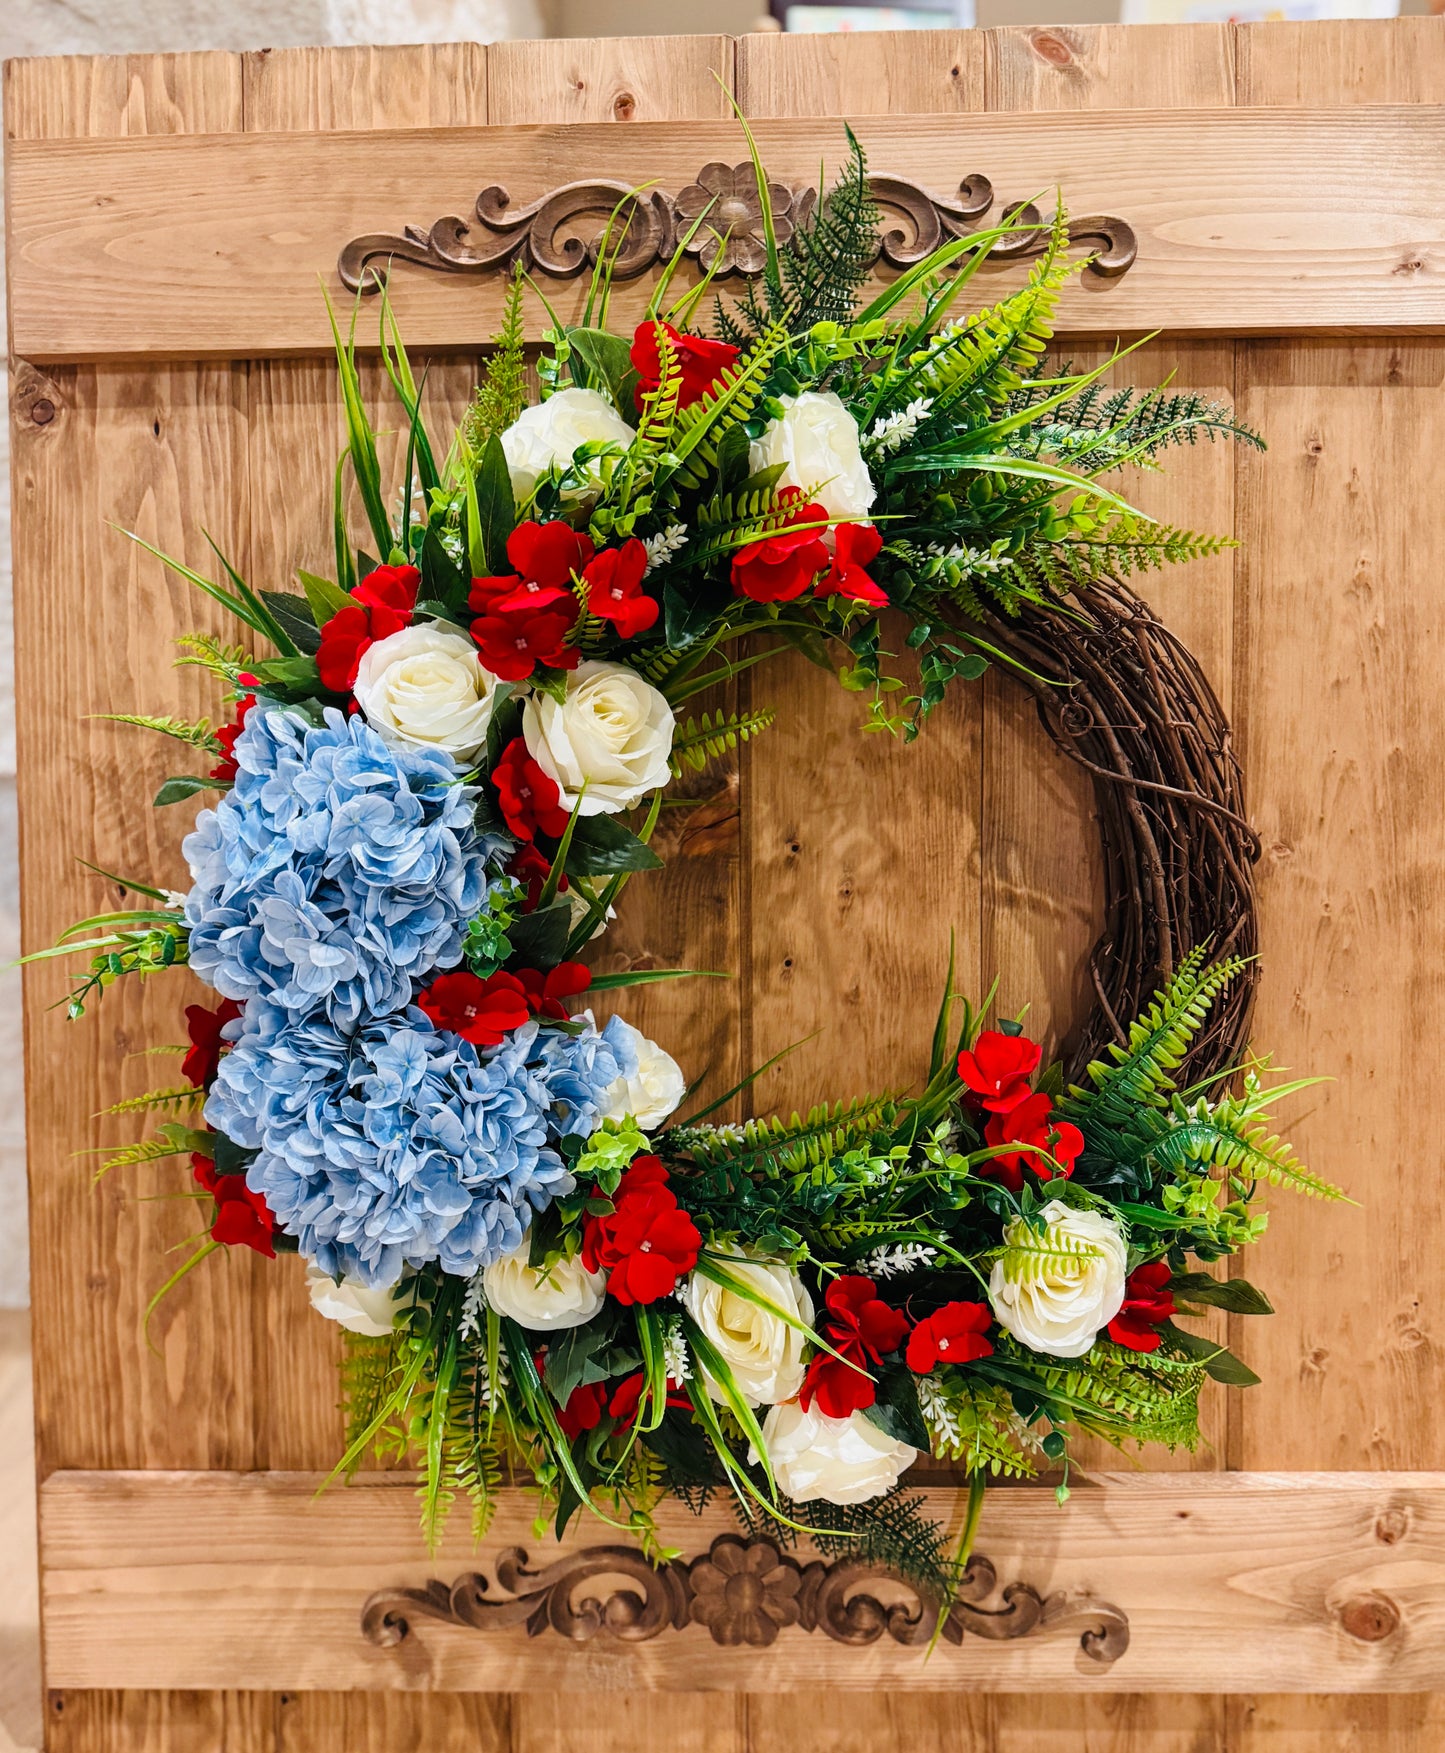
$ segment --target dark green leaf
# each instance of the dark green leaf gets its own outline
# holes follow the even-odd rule
[[[211,1133],[213,1145],[213,1158],[218,1174],[243,1174],[260,1153],[256,1150],[240,1146],[223,1133]]]
[[[500,437],[494,433],[489,439],[481,457],[475,480],[480,536],[490,575],[504,575],[507,569],[506,543],[515,525],[515,508],[509,472]]]
[[[690,594],[686,595],[674,584],[666,583],[663,592],[664,628],[666,645],[674,650],[684,650],[711,627],[715,616],[715,604],[706,591],[699,590],[695,582],[690,589]]]
[[[512,946],[511,962],[516,965],[547,970],[557,965],[564,956],[571,923],[571,906],[564,897],[549,905],[519,918],[508,931]]]
[[[260,594],[278,623],[285,631],[300,654],[314,654],[320,647],[320,634],[308,598],[293,593],[264,591]]]
[[[439,603],[452,615],[466,608],[470,587],[468,571],[449,555],[436,530],[428,526],[422,540],[419,560],[422,577],[422,595]]]
[[[608,1375],[596,1356],[609,1345],[611,1334],[603,1324],[589,1324],[563,1331],[548,1344],[545,1366],[545,1379],[548,1387],[560,1405],[565,1406],[573,1391],[583,1383],[604,1381]]]
[[[1244,1387],[1259,1384],[1260,1378],[1226,1348],[1203,1336],[1178,1327],[1173,1322],[1164,1322],[1160,1330],[1178,1351],[1200,1363],[1209,1377],[1226,1385]]]
[[[250,668],[267,692],[288,700],[301,700],[318,694],[321,690],[319,671],[314,656],[304,655],[295,657],[272,659],[254,662]]]
[[[1178,1300],[1192,1304],[1222,1308],[1230,1312],[1245,1315],[1269,1315],[1275,1312],[1272,1305],[1261,1292],[1244,1279],[1217,1279],[1202,1271],[1175,1275],[1167,1288]]]
[[[633,403],[624,401],[625,381],[632,369],[628,341],[600,329],[577,328],[568,331],[568,338],[575,356],[582,364],[585,386],[605,393],[625,419],[633,416]],[[574,360],[573,375],[578,376]]]
[[[877,1427],[895,1439],[909,1444],[927,1453],[931,1445],[931,1440],[919,1406],[914,1379],[910,1371],[897,1363],[878,1371],[877,1397],[873,1405],[865,1409],[864,1416]]]
[[[187,775],[173,777],[166,780],[155,795],[154,802],[157,808],[188,799],[202,791],[228,789],[225,784],[209,777]]]
[[[302,584],[315,626],[319,629],[343,609],[356,606],[353,598],[339,586],[326,579],[298,568],[298,576]]]
[[[663,862],[648,846],[613,817],[600,815],[591,817],[579,817],[574,830],[566,861],[566,872],[573,876],[608,875],[661,868]]]
[[[487,733],[487,769],[495,770],[507,745],[521,733],[522,701],[514,696],[513,684],[500,681],[495,688],[493,710]]]

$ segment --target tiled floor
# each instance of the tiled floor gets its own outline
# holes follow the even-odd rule
[[[40,1747],[42,1734],[30,1358],[27,1313],[0,1309],[0,1753],[30,1753]]]

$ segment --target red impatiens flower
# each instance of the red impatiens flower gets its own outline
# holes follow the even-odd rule
[[[510,599],[504,599],[472,623],[471,632],[484,666],[502,681],[517,682],[530,677],[537,666],[571,671],[581,659],[578,648],[565,642],[577,620],[578,608],[570,593],[554,593],[539,587],[538,607],[524,601],[522,606],[508,607]]]
[[[1082,1133],[1071,1123],[1052,1119],[1052,1099],[1044,1092],[1032,1094],[1005,1113],[993,1113],[985,1128],[985,1142],[993,1146],[1016,1144],[1037,1148],[1007,1151],[981,1164],[979,1174],[1002,1180],[1014,1193],[1022,1190],[1022,1172],[1026,1167],[1042,1180],[1069,1176],[1085,1145]]]
[[[348,694],[355,682],[362,656],[370,645],[411,625],[421,575],[414,566],[388,566],[376,568],[351,591],[356,606],[338,611],[322,628],[316,659],[322,685],[333,693]]]
[[[959,1054],[957,1064],[958,1076],[972,1093],[971,1106],[995,1113],[1007,1113],[1027,1099],[1031,1093],[1028,1080],[1040,1063],[1041,1047],[1023,1036],[1010,1036],[999,1031],[985,1030],[978,1037],[972,1050],[966,1049]]]
[[[508,743],[491,775],[504,819],[511,833],[519,839],[531,842],[538,830],[552,838],[560,838],[567,826],[569,814],[560,804],[560,790],[556,783],[528,753],[524,739],[519,736]]]
[[[524,885],[526,892],[524,911],[533,911],[537,906],[552,863],[534,844],[524,841],[504,865],[505,872]],[[565,873],[559,877],[558,892],[565,892],[570,885]]]
[[[210,1233],[213,1239],[227,1246],[247,1246],[269,1258],[275,1258],[274,1236],[276,1229],[275,1221],[263,1196],[247,1188],[245,1174],[219,1174],[211,1158],[195,1152],[191,1159],[195,1181],[216,1199],[216,1212]]]
[[[647,550],[640,540],[631,537],[620,549],[605,549],[585,568],[584,577],[589,588],[586,608],[590,614],[613,623],[620,638],[629,639],[649,629],[658,621],[659,603],[641,589],[647,562]]]
[[[525,995],[526,1002],[533,1015],[565,1022],[570,1015],[563,1001],[584,992],[591,985],[591,972],[585,965],[577,962],[562,962],[546,973],[530,968],[519,969],[515,976]]]
[[[824,1300],[832,1319],[824,1335],[841,1357],[820,1350],[811,1361],[799,1397],[805,1412],[815,1399],[826,1417],[844,1418],[875,1403],[877,1386],[867,1371],[868,1364],[880,1365],[884,1355],[897,1349],[908,1329],[907,1317],[878,1298],[873,1279],[860,1275],[841,1275],[830,1284]]]
[[[208,1088],[215,1077],[225,1043],[222,1038],[222,1028],[242,1014],[242,1006],[235,1001],[226,999],[214,1011],[202,1005],[189,1005],[185,1012],[188,1036],[191,1044],[182,1062],[182,1075],[197,1088]]]
[[[645,1382],[645,1372],[639,1371],[620,1382],[608,1405],[609,1415],[623,1427],[630,1425],[636,1415]],[[691,1410],[692,1401],[680,1383],[668,1378],[666,1384],[666,1406]]]
[[[1157,1328],[1176,1313],[1176,1306],[1168,1287],[1173,1272],[1166,1261],[1157,1261],[1137,1267],[1127,1280],[1124,1301],[1119,1312],[1107,1325],[1108,1335],[1116,1344],[1138,1352],[1151,1352],[1160,1348],[1161,1336]]]
[[[865,569],[876,558],[882,547],[882,536],[874,526],[845,523],[833,527],[834,550],[831,568],[815,585],[815,594],[820,597],[841,595],[878,607],[886,607],[889,599]]]
[[[607,1408],[608,1395],[605,1383],[583,1383],[573,1390],[565,1406],[557,1409],[557,1423],[568,1440],[574,1440],[580,1435],[596,1428]]]
[[[507,555],[516,571],[511,574],[472,578],[468,604],[477,614],[490,615],[554,608],[572,601],[574,577],[579,576],[596,551],[590,537],[558,519],[544,524],[531,521],[518,525],[507,541]]]
[[[450,1031],[480,1047],[498,1046],[507,1034],[527,1021],[531,1010],[522,982],[516,975],[498,971],[484,979],[463,969],[440,975],[418,994],[417,1003],[438,1029]]]
[[[216,732],[217,740],[221,743],[223,752],[220,761],[211,771],[210,777],[221,780],[235,780],[239,770],[234,755],[235,745],[250,713],[256,703],[254,695],[244,695],[237,702],[235,718],[232,723],[218,728]]]
[[[655,393],[660,383],[662,370],[659,331],[666,335],[682,372],[678,406],[684,409],[698,401],[739,357],[739,348],[728,343],[699,336],[682,334],[667,323],[654,319],[638,325],[629,353],[630,362],[640,375],[634,394],[638,413],[643,412],[644,396]]]
[[[610,1213],[587,1219],[581,1256],[587,1270],[608,1272],[608,1292],[623,1304],[649,1304],[672,1292],[680,1278],[694,1268],[703,1239],[694,1222],[678,1205],[664,1164],[654,1154],[637,1157],[620,1180]]]
[[[990,1355],[994,1348],[984,1336],[992,1322],[993,1316],[988,1304],[979,1302],[955,1301],[947,1304],[918,1323],[910,1336],[906,1353],[907,1366],[917,1374],[926,1374],[939,1364],[960,1364]]]
[[[788,601],[801,595],[817,575],[830,565],[830,554],[820,535],[829,518],[821,504],[804,503],[799,489],[783,488],[778,497],[788,508],[786,524],[734,553],[731,571],[734,594],[763,602]]]

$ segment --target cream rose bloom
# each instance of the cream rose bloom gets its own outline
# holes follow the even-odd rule
[[[483,1292],[488,1306],[530,1331],[547,1332],[577,1327],[588,1321],[601,1309],[604,1299],[605,1274],[589,1272],[578,1257],[559,1259],[544,1271],[528,1265],[529,1246],[525,1242],[519,1249],[483,1269]]]
[[[834,518],[849,522],[865,521],[877,492],[861,455],[859,429],[842,400],[833,392],[806,391],[796,396],[778,397],[786,412],[771,422],[750,448],[749,465],[752,472],[780,463],[786,466],[777,486],[794,486],[808,494]]]
[[[846,1421],[827,1417],[816,1408],[805,1412],[795,1400],[774,1406],[762,1426],[765,1446],[778,1487],[792,1500],[800,1503],[819,1498],[837,1504],[864,1503],[891,1490],[921,1451],[891,1437],[856,1410]]]
[[[1005,1252],[994,1265],[989,1286],[990,1300],[998,1322],[1021,1343],[1038,1352],[1065,1358],[1081,1357],[1091,1349],[1098,1334],[1122,1307],[1127,1273],[1127,1248],[1118,1224],[1097,1211],[1074,1209],[1056,1198],[1039,1212],[1047,1227],[1044,1239],[1050,1248],[1078,1247],[1065,1258],[1037,1258],[1011,1249],[1032,1239],[1035,1233],[1019,1218],[1004,1231]]]
[[[637,804],[646,793],[667,784],[675,718],[663,695],[629,668],[614,662],[587,660],[568,676],[565,703],[543,693],[530,696],[523,710],[523,735],[528,752],[559,786],[561,806],[571,812],[580,797],[582,816],[616,813]]]
[[[308,1263],[306,1281],[311,1304],[316,1311],[351,1332],[368,1337],[382,1337],[393,1331],[397,1314],[396,1287],[372,1289],[353,1279],[346,1278],[339,1282],[314,1263]]]
[[[750,1405],[775,1405],[796,1395],[801,1388],[806,1369],[803,1357],[805,1335],[786,1321],[735,1292],[694,1271],[682,1289],[682,1300],[696,1323],[730,1369],[739,1392]],[[780,1263],[734,1255],[726,1261],[727,1272],[788,1315],[811,1326],[814,1310],[809,1294],[796,1274]],[[721,1402],[723,1392],[703,1371],[710,1396]]]
[[[629,446],[637,435],[600,392],[588,389],[568,388],[557,392],[547,400],[527,407],[501,437],[515,500],[519,506],[531,495],[541,477],[553,466],[565,468],[580,445],[601,440]]]
[[[439,622],[408,627],[368,646],[361,659],[353,692],[367,721],[388,743],[440,747],[465,766],[483,749],[492,712],[496,678],[480,664],[473,641],[451,624]]]
[[[636,1052],[639,1067],[632,1076],[619,1076],[604,1093],[604,1119],[620,1120],[630,1114],[645,1132],[660,1125],[674,1112],[686,1093],[686,1080],[676,1061],[663,1049],[621,1018],[616,1018],[611,1026],[624,1032]]]

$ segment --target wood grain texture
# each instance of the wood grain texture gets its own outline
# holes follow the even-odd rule
[[[240,1691],[183,1691],[53,1690],[47,1695],[46,1753],[276,1753],[276,1703],[271,1694]]]
[[[992,30],[985,33],[988,105],[992,111],[1080,112],[1230,107],[1234,99],[1233,38],[1228,24],[1158,26],[1046,25]]]
[[[475,126],[487,122],[487,48],[475,43],[406,46],[264,49],[243,55],[245,129],[250,133],[334,131]]]
[[[511,1700],[499,1694],[350,1693],[300,1692],[277,1696],[274,1753],[452,1753],[521,1753],[512,1731]]]
[[[731,117],[728,95],[733,83],[733,39],[718,34],[680,37],[642,37],[502,42],[489,50],[489,102],[491,123],[576,123],[669,121]],[[588,174],[579,164],[573,175]]]
[[[1059,1691],[1095,1695],[1189,1689],[1402,1692],[1431,1690],[1445,1682],[1445,1473],[1102,1475],[1060,1510],[1046,1489],[999,1490],[986,1501],[978,1542],[1003,1580],[1127,1604],[1132,1642],[1112,1668],[1085,1659],[1075,1626],[1004,1644],[969,1636],[932,1658],[884,1642],[851,1648],[796,1631],[741,1660],[723,1655],[697,1627],[634,1644],[471,1630],[417,1618],[407,1639],[382,1649],[362,1639],[358,1615],[371,1592],[474,1571],[479,1559],[459,1526],[430,1560],[420,1542],[410,1481],[374,1476],[317,1497],[315,1474],[56,1473],[42,1488],[40,1517],[48,1662],[53,1685],[244,1685],[258,1689],[604,1692]],[[517,1544],[542,1564],[556,1552],[607,1543],[597,1524],[574,1525],[559,1549],[533,1535],[531,1502],[518,1493],[502,1499],[481,1560]],[[735,1523],[720,1502],[695,1519],[676,1503],[659,1510],[661,1535],[691,1555]],[[966,1494],[940,1489],[927,1494],[929,1513],[957,1527]],[[519,1699],[513,1725],[525,1724],[532,1705]]]
[[[209,135],[179,144],[162,138],[11,142],[8,253],[15,350],[37,361],[133,356],[255,356],[314,351],[316,277],[333,285],[338,249],[351,237],[470,211],[484,180],[528,201],[587,173],[681,189],[709,159],[739,159],[736,124],[705,118],[687,124],[633,122],[615,136],[588,124],[332,134]],[[1123,279],[1075,283],[1061,302],[1061,330],[1104,335],[1155,327],[1203,335],[1445,327],[1445,296],[1422,264],[1445,248],[1445,202],[1436,173],[1445,145],[1445,112],[1387,106],[1292,113],[1208,108],[1016,115],[858,116],[874,167],[947,193],[966,172],[984,170],[1004,201],[1064,185],[1076,213],[1117,213],[1139,233],[1140,259]],[[459,333],[495,330],[504,277],[466,278],[414,269],[393,276],[398,312],[414,345],[455,345]],[[761,120],[758,141],[777,176],[811,185],[821,158],[838,162],[842,131],[814,120]],[[650,275],[616,289],[613,313],[619,324],[638,318],[648,299]],[[558,311],[571,315],[585,294],[577,281],[552,283]],[[1374,166],[1363,192],[1357,165]]]

